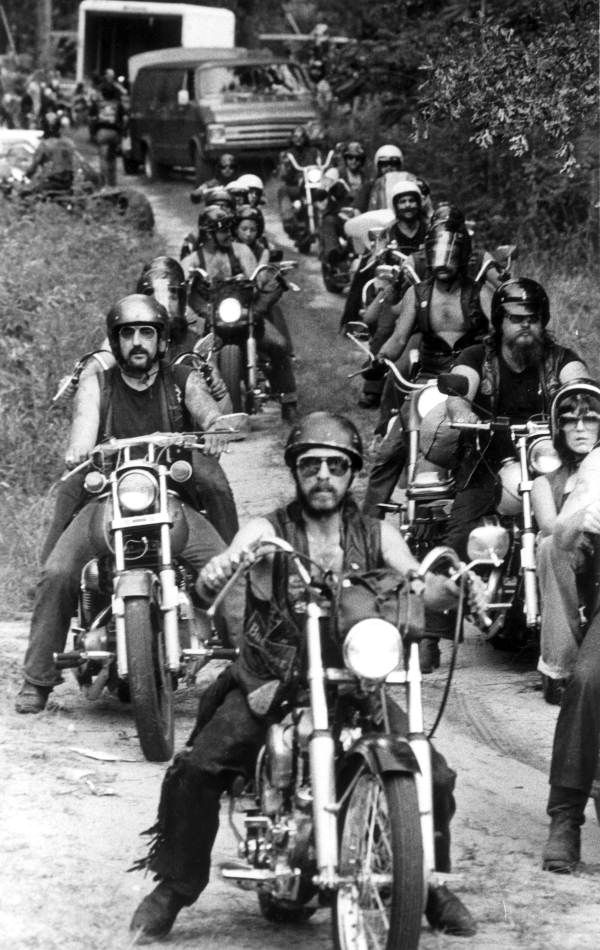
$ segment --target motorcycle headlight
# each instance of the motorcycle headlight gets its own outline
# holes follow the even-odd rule
[[[445,401],[447,397],[440,392],[436,384],[434,384],[422,390],[417,399],[417,411],[421,419],[422,419],[437,405]]]
[[[321,181],[322,175],[321,169],[314,167],[310,167],[306,173],[309,184],[314,185],[318,184]]]
[[[364,679],[375,680],[382,680],[400,666],[402,655],[402,644],[399,632],[390,622],[377,618],[370,618],[358,622],[350,629],[344,641],[343,654],[346,666],[356,675]]]
[[[131,513],[141,513],[152,507],[157,497],[157,482],[149,473],[137,470],[123,475],[119,480],[117,488],[117,495],[121,508]]]
[[[552,443],[551,439],[543,437],[534,441],[530,446],[528,452],[528,464],[531,470],[538,474],[547,474],[552,472],[559,468],[561,464],[561,460]]]
[[[207,136],[208,144],[213,145],[226,143],[227,139],[227,133],[226,126],[217,124],[209,124],[207,128]]]
[[[235,298],[225,298],[220,303],[218,309],[218,316],[221,321],[228,324],[232,324],[238,321],[242,315],[242,307],[240,301]]]

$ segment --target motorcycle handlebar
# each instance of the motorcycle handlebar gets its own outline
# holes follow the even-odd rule
[[[475,423],[467,422],[451,422],[449,427],[463,431],[486,432],[505,432],[510,433],[512,437],[517,438],[523,436],[527,436],[550,435],[549,424],[546,422],[539,423],[531,420],[525,423],[517,424],[511,424],[509,419],[499,419],[486,422],[479,422]]]
[[[462,562],[453,548],[449,546],[437,546],[430,551],[422,560],[415,575],[424,582],[426,574],[430,572],[437,564],[445,561],[450,562],[452,568],[451,579],[456,582],[465,574],[469,576],[471,567],[474,566],[474,562],[468,565]],[[478,609],[476,612],[478,618],[484,629],[488,629],[492,624],[492,620],[486,610]],[[481,560],[477,563],[483,563]]]

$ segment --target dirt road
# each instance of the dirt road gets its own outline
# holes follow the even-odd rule
[[[144,850],[139,832],[153,823],[163,767],[143,761],[128,709],[109,697],[87,704],[70,678],[55,691],[44,715],[21,718],[12,711],[27,634],[27,617],[0,625],[0,644],[5,668],[0,692],[2,779],[0,822],[3,860],[0,866],[0,949],[121,950],[131,945],[127,928],[133,909],[152,882],[125,870]],[[479,922],[479,935],[468,941],[436,935],[424,926],[421,946],[426,950],[468,946],[476,950],[582,950],[600,947],[600,834],[591,806],[584,832],[584,868],[579,875],[561,878],[540,871],[540,854],[546,831],[545,805],[548,762],[556,710],[544,704],[535,687],[536,678],[487,646],[470,641],[463,645],[448,711],[435,742],[459,774],[453,848],[457,889]],[[224,809],[216,847],[213,880],[197,905],[181,912],[168,946],[209,949],[226,946],[242,950],[330,947],[329,925],[325,911],[301,927],[277,928],[261,919],[255,896],[222,883],[216,865],[235,856],[235,846]],[[352,405],[344,378],[346,358],[336,333],[340,300],[322,292],[315,258],[303,261],[296,280],[304,287],[301,301],[292,301],[290,318],[297,342],[299,382],[310,359],[322,359],[327,389],[305,396],[310,405]],[[272,413],[245,443],[236,444],[225,462],[243,519],[272,507],[291,490],[280,461],[284,432]],[[188,182],[174,180],[147,188],[169,251],[177,251],[182,234],[194,219],[187,198]],[[177,736],[181,746],[192,725],[198,689],[177,693]],[[431,719],[441,695],[448,656],[445,652],[441,671],[426,680]]]

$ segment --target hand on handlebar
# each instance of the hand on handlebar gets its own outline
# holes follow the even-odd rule
[[[208,431],[204,433],[203,440],[203,454],[210,456],[219,456],[222,452],[226,452],[228,449],[228,437],[225,435]],[[215,425],[218,425],[218,419]]]

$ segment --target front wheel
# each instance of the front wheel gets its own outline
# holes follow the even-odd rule
[[[172,676],[166,665],[163,631],[160,622],[160,612],[156,604],[152,603],[148,597],[127,597],[124,602],[124,618],[126,634],[129,692],[141,747],[145,757],[150,761],[167,761],[172,757],[174,745],[174,709]]]
[[[340,888],[335,897],[332,914],[334,943],[337,950],[415,950],[419,943],[424,902],[423,856],[419,811],[415,782],[413,775],[395,774],[381,777],[365,770],[352,790],[341,818],[340,843],[340,874],[353,880]]]
[[[241,348],[235,345],[229,344],[222,347],[218,355],[219,369],[231,397],[233,412],[239,412],[244,410],[244,367]]]

